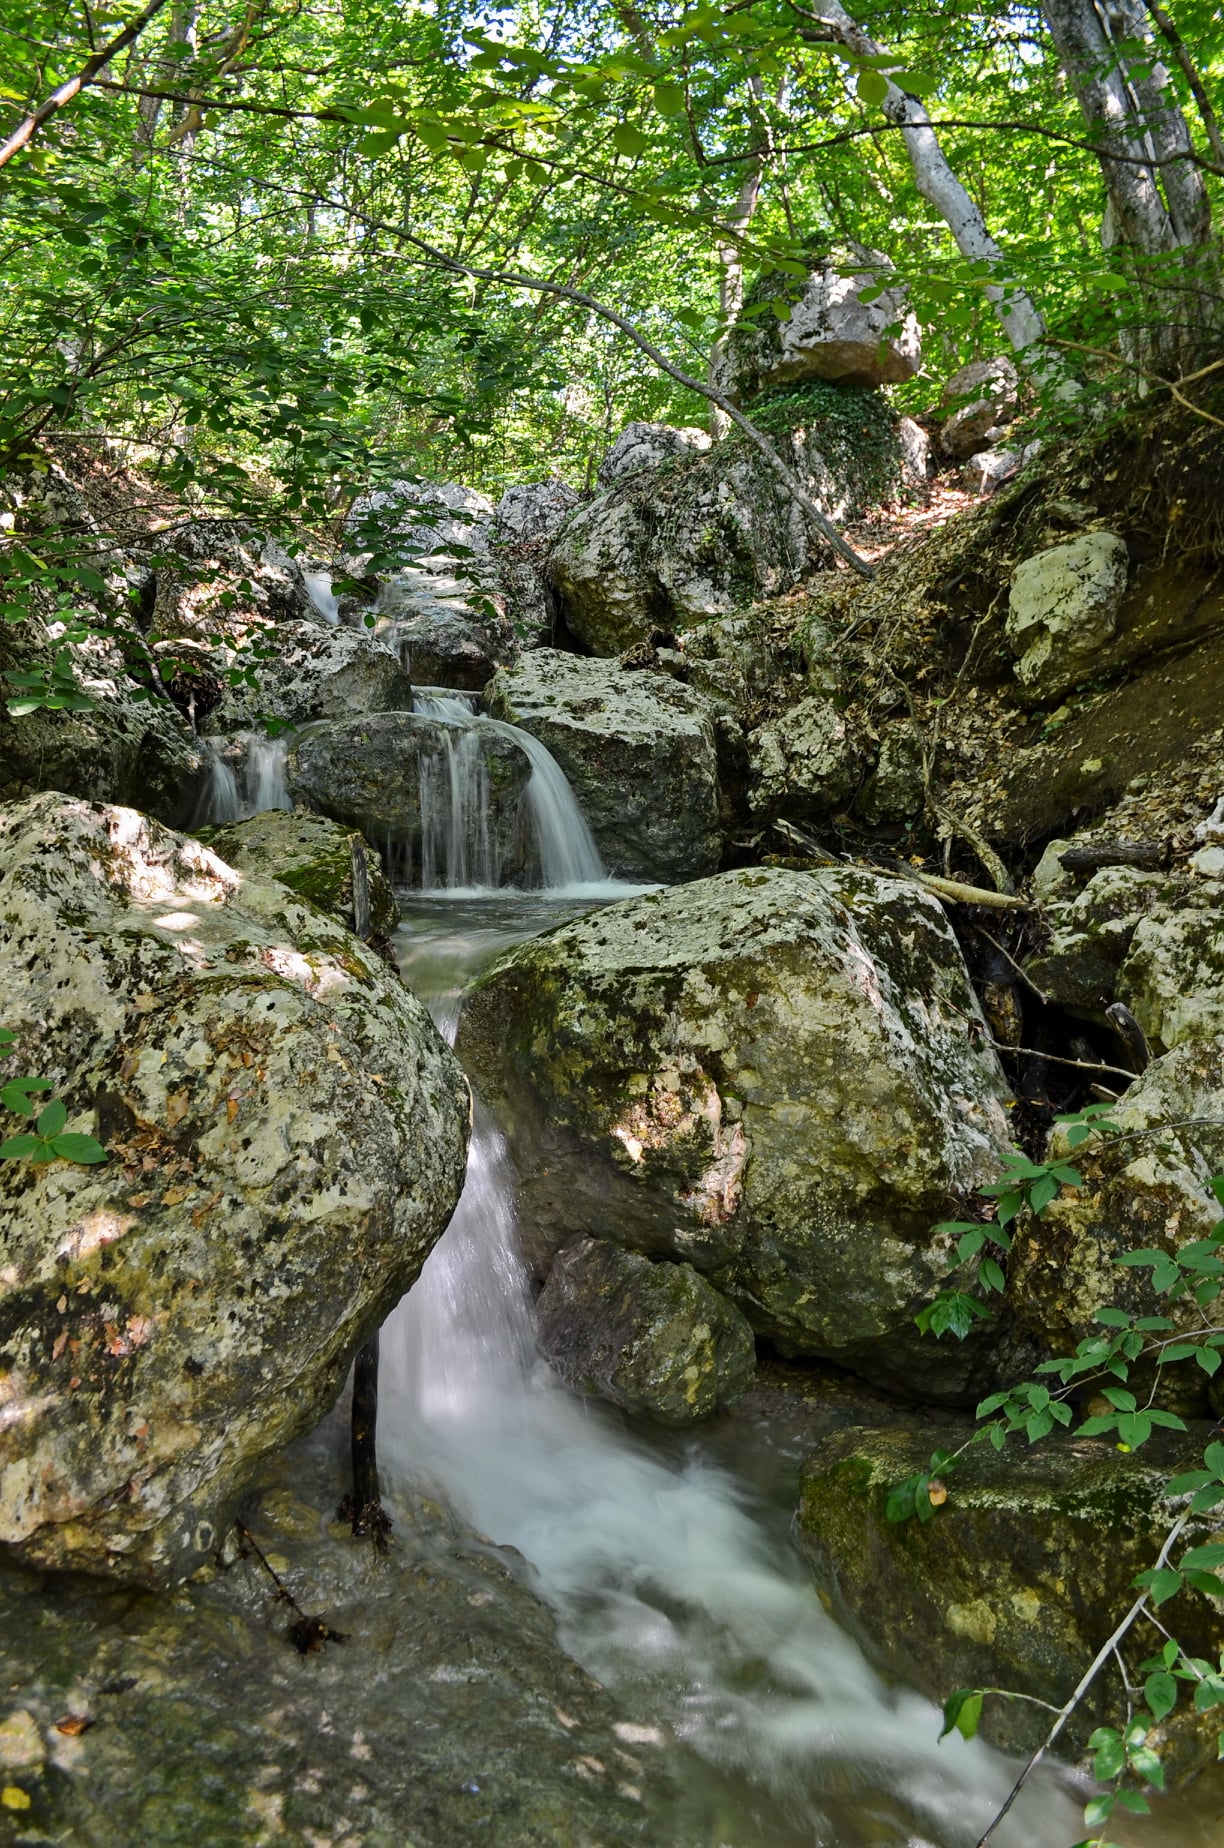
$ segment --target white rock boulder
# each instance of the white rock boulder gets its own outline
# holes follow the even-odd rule
[[[1125,541],[1109,531],[1097,530],[1051,547],[1021,562],[1012,577],[1005,634],[1017,659],[1015,671],[1023,692],[1036,702],[1062,693],[1090,674],[1101,650],[1113,639],[1128,580],[1128,553]]]

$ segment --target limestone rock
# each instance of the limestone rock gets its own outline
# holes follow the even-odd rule
[[[897,425],[897,437],[903,479],[908,487],[923,488],[931,475],[931,439],[927,431],[913,419],[902,416]]]
[[[1038,988],[1061,1006],[1104,1022],[1104,1009],[1117,998],[1117,979],[1141,920],[1177,898],[1177,882],[1168,876],[1124,867],[1106,867],[1095,873],[1077,894],[1049,902],[1044,913],[1052,928],[1046,947],[1025,963],[1025,971]],[[1068,842],[1056,843],[1065,852]]]
[[[971,1341],[952,1349],[919,1336],[911,1319],[945,1279],[948,1235],[931,1232],[963,1194],[994,1174],[1007,1138],[1002,1072],[973,1025],[980,1017],[959,950],[938,903],[905,883],[857,870],[809,874],[760,869],[723,875],[609,907],[519,948],[492,966],[470,995],[460,1026],[460,1049],[506,1129],[519,1172],[530,1259],[546,1275],[554,1251],[577,1235],[602,1236],[653,1255],[690,1262],[742,1308],[755,1328],[806,1354],[827,1356],[906,1392],[958,1393],[982,1373],[982,1349]]]
[[[619,664],[539,648],[524,654],[514,668],[500,672],[490,688],[488,702],[491,715],[518,725],[545,744],[567,776],[609,871],[616,876],[648,882],[702,877],[716,869],[720,855],[718,775],[714,734],[708,705],[700,695],[664,675],[628,670]]]
[[[263,880],[273,879],[360,935],[388,935],[398,923],[399,908],[377,852],[356,832],[302,807],[291,812],[275,808],[233,825],[198,830],[198,836],[227,865],[242,874],[251,873]]]
[[[1003,355],[991,359],[975,361],[960,369],[945,385],[941,400],[942,408],[949,414],[940,432],[940,442],[945,453],[956,459],[967,459],[998,442],[1003,434],[1003,427],[1013,420],[1018,410],[1018,374],[1013,362]]]
[[[870,825],[903,821],[919,813],[923,806],[925,790],[922,736],[908,722],[897,722],[887,727],[882,736],[875,770],[869,778],[858,801],[858,811]]]
[[[413,685],[477,691],[483,688],[501,663],[512,660],[517,651],[508,621],[490,606],[477,609],[464,585],[456,578],[433,571],[406,569],[383,585],[379,599],[376,639],[398,658]]]
[[[741,1395],[751,1383],[756,1359],[752,1331],[744,1316],[688,1264],[657,1262],[599,1239],[585,1239],[562,1250],[555,1259],[537,1308],[540,1343],[550,1362],[569,1384],[604,1398],[631,1413],[648,1415],[673,1426],[693,1423]]]
[[[265,716],[294,725],[361,714],[403,710],[412,705],[411,679],[394,651],[366,632],[308,622],[280,623],[265,648],[242,663],[254,669],[256,684],[227,685],[221,701],[205,718],[202,729],[213,736],[255,727]]]
[[[575,509],[554,543],[548,574],[566,624],[583,647],[598,655],[617,655],[664,627],[677,630],[742,609],[756,600],[791,589],[825,556],[823,542],[774,471],[744,437],[735,432],[713,450],[625,473],[609,491]],[[772,404],[768,424],[771,439],[817,504],[834,520],[890,500],[900,477],[897,436],[886,407],[876,393],[816,383],[789,393]]]
[[[948,1482],[949,1498],[930,1522],[889,1523],[884,1509],[889,1491],[913,1473],[928,1470],[933,1448],[956,1449],[966,1432],[855,1429],[832,1434],[818,1445],[803,1470],[797,1535],[824,1593],[884,1671],[942,1703],[957,1688],[1004,1687],[1060,1707],[1133,1597],[1133,1576],[1152,1565],[1178,1511],[1161,1497],[1167,1474],[1148,1455],[1122,1456],[1104,1444],[1066,1439],[1030,1449],[1014,1438],[1001,1456],[982,1443],[967,1452]],[[1006,1749],[1028,1753],[1049,1731],[1049,1715],[1029,1702],[987,1698],[983,1713],[983,1734]],[[1171,1773],[1185,1775],[1215,1758],[1214,1736],[1183,1700],[1181,1714],[1166,1726],[1167,1758]],[[1118,1722],[1116,1683],[1100,1677],[1077,1712],[1068,1737],[1073,1749],[1082,1749],[1094,1725]],[[1224,1640],[1224,1627],[1206,1599],[1184,1602],[1189,1650],[1215,1659]]]
[[[1209,1181],[1224,1169],[1224,1037],[1196,1040],[1154,1061],[1109,1113],[1125,1133],[1167,1124],[1159,1135],[1095,1140],[1076,1149],[1070,1157],[1085,1184],[1059,1194],[1038,1221],[1019,1225],[1009,1264],[1009,1297],[1024,1323],[1059,1352],[1072,1352],[1077,1342],[1100,1332],[1097,1310],[1117,1306],[1135,1315],[1172,1315],[1178,1328],[1201,1327],[1201,1316],[1192,1298],[1173,1301],[1152,1291],[1152,1270],[1118,1265],[1118,1255],[1129,1250],[1158,1249],[1172,1252],[1208,1236],[1221,1215]],[[1194,1364],[1163,1370],[1166,1389],[1189,1399],[1185,1409],[1194,1410],[1208,1380]],[[1066,1154],[1065,1141],[1055,1136],[1054,1151]]]
[[[524,643],[552,640],[557,616],[556,598],[548,581],[548,557],[552,541],[582,497],[562,480],[552,480],[511,486],[498,502],[490,532],[498,588],[514,633]]]
[[[1128,554],[1125,542],[1114,533],[1095,531],[1047,549],[1021,562],[1012,577],[1005,634],[1018,660],[1015,671],[1024,693],[1037,702],[1065,691],[1092,672],[1094,660],[1115,633],[1117,615],[1127,588]]]
[[[395,878],[462,885],[515,883],[530,869],[532,844],[523,798],[532,769],[522,747],[497,726],[481,720],[471,724],[415,713],[386,713],[318,726],[292,742],[286,770],[292,797],[386,848]],[[467,802],[455,814],[452,792],[456,781]],[[481,817],[487,797],[487,820]]]
[[[642,468],[656,469],[663,462],[689,458],[711,448],[711,439],[708,433],[694,427],[673,427],[666,424],[636,421],[626,426],[599,465],[597,479],[600,489],[607,490],[623,477]]]
[[[749,736],[750,805],[758,813],[799,818],[826,815],[845,804],[858,785],[863,758],[843,714],[829,700],[813,694]]]
[[[67,1130],[95,1135],[110,1151],[105,1165],[0,1163],[0,1214],[5,1226],[3,1366],[10,1412],[0,1439],[0,1538],[30,1563],[164,1582],[186,1575],[210,1554],[236,1501],[263,1458],[311,1426],[335,1399],[355,1349],[411,1283],[448,1220],[463,1179],[468,1105],[464,1079],[422,1007],[374,952],[281,886],[233,871],[205,848],[127,809],[96,807],[49,793],[8,808],[0,822],[6,929],[0,948],[0,985],[25,1068],[48,1078],[67,1109]]]
[[[1172,1049],[1186,1041],[1224,1034],[1224,937],[1221,926],[1224,883],[1204,880],[1192,888],[1186,903],[1176,911],[1158,910],[1138,921],[1117,980],[1117,997],[1131,1009],[1154,1047]]]
[[[488,557],[488,529],[494,510],[491,499],[464,484],[402,480],[360,498],[353,503],[348,522],[351,536],[359,546],[365,526],[376,527],[385,539],[398,541],[403,549],[420,560],[430,557],[455,561],[474,553],[477,564]]]
[[[913,378],[921,363],[921,335],[903,287],[889,280],[895,274],[886,256],[865,249],[812,270],[786,320],[779,322],[771,315],[759,321],[741,322],[731,331],[723,381],[732,396],[743,401],[766,388],[813,379],[873,388]],[[796,282],[773,275],[758,284],[752,295],[763,299],[767,286],[771,295],[792,296]],[[902,325],[899,334],[887,333],[897,322]]]
[[[1003,447],[982,450],[972,455],[960,471],[961,482],[969,491],[984,496],[992,494],[1018,474],[1041,450],[1040,440],[1035,440],[1019,448]]]
[[[91,800],[137,803],[145,810],[171,821],[190,805],[192,789],[206,767],[204,751],[179,712],[164,698],[151,698],[126,675],[118,650],[103,640],[92,640],[68,650],[75,685],[92,703],[85,709],[38,710],[15,717],[0,699],[0,800],[11,801],[48,788]],[[51,672],[64,644],[54,642],[41,623],[35,619],[0,626],[0,673]]]

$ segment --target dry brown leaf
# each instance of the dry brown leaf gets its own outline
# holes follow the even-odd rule
[[[78,1737],[89,1729],[95,1723],[89,1715],[67,1714],[54,1723],[56,1731],[68,1737]]]
[[[166,1120],[171,1127],[176,1126],[186,1115],[189,1108],[189,1094],[186,1087],[168,1094],[166,1105]]]

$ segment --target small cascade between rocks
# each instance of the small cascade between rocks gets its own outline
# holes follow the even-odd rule
[[[338,626],[340,622],[339,603],[333,591],[331,573],[325,570],[303,570],[301,574],[303,585],[314,609],[330,626]]]
[[[772,1505],[722,1464],[710,1438],[644,1430],[564,1387],[538,1353],[531,1282],[520,1252],[513,1172],[501,1130],[479,1101],[480,1072],[470,1073],[478,1099],[465,1191],[447,1231],[382,1332],[380,1450],[385,1476],[422,1480],[478,1529],[522,1554],[536,1588],[555,1611],[564,1647],[616,1694],[627,1717],[615,1728],[631,1755],[664,1754],[672,1767],[677,1806],[649,1839],[689,1848],[970,1848],[1006,1796],[1016,1767],[978,1741],[939,1740],[940,1714],[919,1695],[886,1685],[824,1609],[788,1534],[790,1506]],[[561,891],[408,893],[397,943],[402,973],[453,1045],[466,988],[491,957],[592,905],[633,891],[606,881],[588,830],[573,826],[574,797],[553,759],[533,760],[537,826],[554,830],[542,876]],[[1037,1775],[993,1839],[1002,1848],[1075,1840],[1079,1818],[1061,1774]],[[451,817],[467,815],[480,781],[464,745],[477,721],[453,695],[422,695],[417,709],[455,721],[452,780]],[[602,1763],[592,1775],[632,1776]],[[745,1426],[744,1447],[760,1443]]]
[[[205,739],[208,758],[205,778],[186,828],[225,825],[245,820],[271,809],[292,809],[286,778],[288,741],[252,731],[238,734],[233,739]]]
[[[631,889],[610,881],[597,847],[564,773],[544,744],[517,726],[475,714],[476,695],[430,688],[414,695],[413,712],[438,720],[442,752],[421,758],[419,786],[421,841],[419,879],[421,890],[488,891],[509,886],[506,839],[492,820],[486,739],[507,738],[526,756],[532,770],[524,793],[532,859],[538,869],[538,885],[553,894],[623,896]]]

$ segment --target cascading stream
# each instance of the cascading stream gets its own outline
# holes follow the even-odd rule
[[[498,1126],[478,1107],[465,1191],[449,1229],[383,1332],[382,1452],[389,1470],[429,1479],[477,1528],[522,1552],[559,1620],[563,1643],[588,1670],[617,1691],[628,1716],[621,1732],[631,1749],[679,1753],[680,1809],[659,1839],[686,1848],[967,1848],[1009,1788],[1013,1767],[978,1742],[938,1741],[939,1716],[926,1700],[885,1686],[823,1609],[777,1515],[762,1506],[693,1440],[678,1464],[607,1412],[562,1388],[537,1353],[530,1282],[519,1255],[512,1175]],[[465,985],[488,957],[579,909],[533,895],[507,894],[498,900],[417,899],[399,938],[403,972],[453,1042]],[[1080,1831],[1074,1805],[1053,1775],[1029,1791],[996,1838],[1000,1848],[1071,1842]]]
[[[270,809],[291,809],[286,779],[288,740],[251,731],[239,734],[230,742],[240,754],[238,768],[224,752],[225,740],[204,739],[208,754],[207,774],[187,825],[189,829],[212,825],[225,825],[244,820]]]

